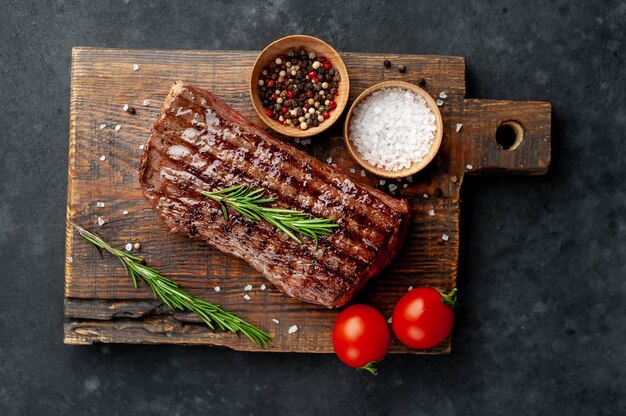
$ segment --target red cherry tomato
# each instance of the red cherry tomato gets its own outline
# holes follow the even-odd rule
[[[359,304],[346,308],[339,316],[335,322],[333,330],[333,347],[339,359],[345,364],[351,367],[365,369],[376,375],[373,363],[382,359],[388,351],[390,340],[390,335],[387,323],[382,314],[371,306]]]
[[[456,301],[456,288],[448,293],[442,293],[431,287],[419,287],[410,291],[399,300],[395,307],[392,318],[392,327],[395,334],[402,343],[412,348],[421,349],[430,348],[442,342],[451,332],[454,322],[453,308]]]

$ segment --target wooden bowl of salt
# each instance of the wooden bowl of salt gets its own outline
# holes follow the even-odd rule
[[[411,83],[396,80],[382,82],[369,88],[359,95],[350,108],[344,127],[344,136],[346,144],[352,156],[365,170],[385,178],[400,178],[412,175],[423,169],[433,160],[441,145],[443,134],[442,116],[435,101],[425,90]]]

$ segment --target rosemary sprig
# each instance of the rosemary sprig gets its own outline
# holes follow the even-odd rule
[[[92,244],[101,252],[105,250],[118,258],[132,279],[135,288],[137,288],[137,280],[141,280],[150,287],[155,297],[160,299],[167,305],[173,309],[192,312],[198,315],[209,328],[213,329],[217,326],[223,331],[230,331],[236,334],[243,333],[252,341],[264,348],[268,347],[268,341],[272,339],[268,333],[250,324],[233,314],[223,310],[218,306],[197,298],[181,290],[177,283],[164,276],[157,270],[146,265],[143,259],[110,245],[97,235],[86,230],[78,225],[71,223],[78,231],[81,236]]]
[[[227,206],[247,218],[256,221],[264,220],[273,225],[297,242],[302,243],[296,233],[302,234],[314,239],[316,249],[319,235],[331,235],[334,228],[340,226],[330,219],[320,218],[314,218],[309,214],[298,210],[264,207],[263,204],[274,202],[276,198],[263,198],[264,188],[254,188],[244,185],[240,185],[213,192],[205,191],[199,192],[214,201],[219,203],[225,218],[229,219]]]

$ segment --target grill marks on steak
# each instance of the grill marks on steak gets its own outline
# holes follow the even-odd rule
[[[262,273],[283,292],[302,300],[331,307],[342,306],[357,292],[368,279],[381,271],[398,252],[408,224],[410,211],[407,203],[390,197],[379,191],[355,183],[342,172],[274,138],[250,123],[212,94],[199,88],[177,83],[165,102],[142,155],[140,179],[145,194],[159,216],[173,232],[204,240],[218,249],[241,257]],[[316,217],[332,218],[340,225],[332,235],[321,237],[317,251],[310,238],[302,236],[303,244],[299,244],[268,223],[251,221],[232,211],[228,223],[223,217],[218,205],[198,193],[199,189],[212,191],[241,184],[266,188],[265,195],[277,199],[274,206],[305,211]]]

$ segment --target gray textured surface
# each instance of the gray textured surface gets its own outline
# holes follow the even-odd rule
[[[626,182],[626,111],[624,67],[626,4],[622,1],[573,2],[567,1],[493,2],[466,1],[454,6],[433,0],[392,7],[372,1],[317,2],[267,1],[254,5],[234,3],[108,1],[98,2],[0,1],[0,9],[0,281],[0,415],[158,414],[347,414],[351,415],[414,414],[624,414],[626,410]],[[534,178],[494,177],[468,180],[465,190],[463,250],[460,279],[461,300],[453,355],[440,357],[393,356],[383,362],[378,379],[349,369],[332,356],[240,353],[221,349],[160,346],[109,346],[75,347],[62,345],[63,250],[69,98],[70,49],[76,45],[140,48],[190,48],[259,49],[277,37],[296,32],[318,34],[340,50],[461,55],[467,57],[469,97],[550,100],[554,106],[553,165],[549,176]]]

